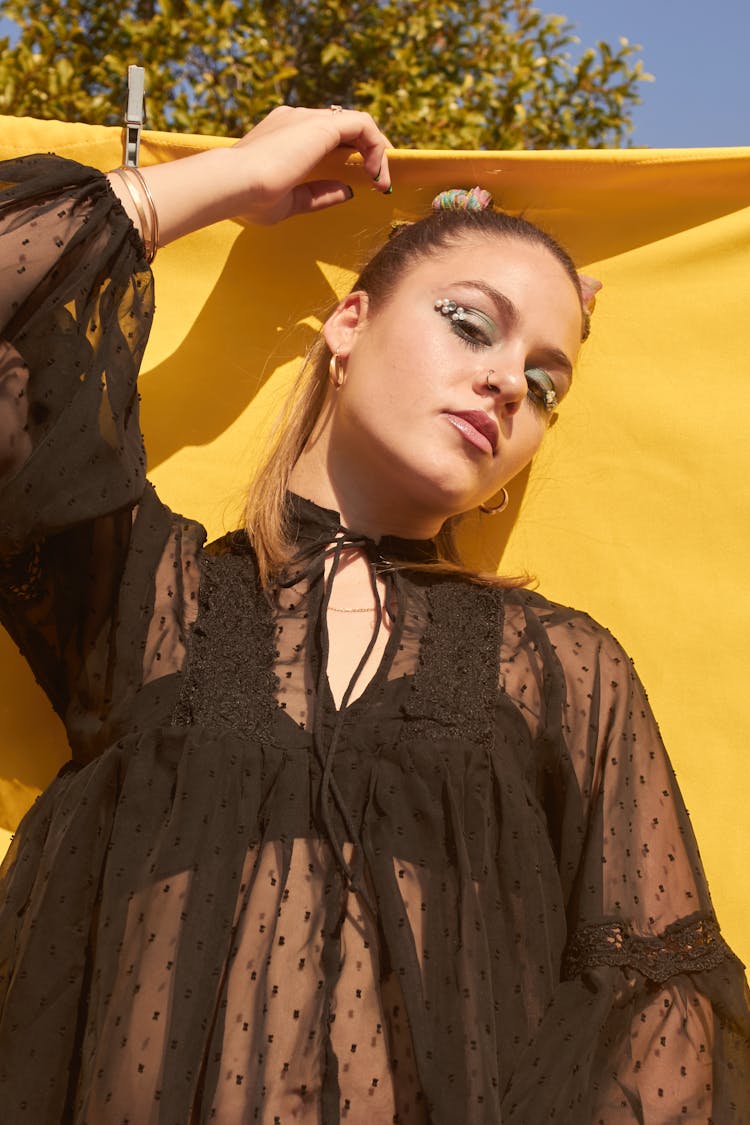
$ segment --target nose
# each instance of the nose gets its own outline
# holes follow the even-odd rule
[[[509,362],[506,358],[498,368],[485,368],[477,373],[474,383],[474,391],[481,396],[491,395],[501,405],[503,413],[510,416],[518,410],[526,397],[528,389],[523,365]]]

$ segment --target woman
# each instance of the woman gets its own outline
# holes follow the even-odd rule
[[[204,549],[202,528],[166,510],[145,481],[134,384],[152,316],[152,289],[144,251],[230,214],[265,223],[346,201],[351,190],[340,182],[304,182],[327,151],[353,145],[379,191],[390,187],[385,138],[366,114],[332,110],[276,110],[238,145],[134,174],[103,176],[69,163],[40,157],[3,167],[3,361],[2,616],[67,725],[73,758],[22,825],[4,870],[1,964],[0,1091],[10,1121],[159,1122],[627,1122],[748,1121],[748,1017],[740,966],[719,935],[681,800],[642,689],[618,643],[585,615],[460,570],[450,536],[453,517],[476,506],[501,507],[504,486],[532,457],[569,382],[588,319],[579,280],[565,252],[530,224],[489,212],[444,212],[396,233],[325,323],[320,351],[248,502],[248,528]]]

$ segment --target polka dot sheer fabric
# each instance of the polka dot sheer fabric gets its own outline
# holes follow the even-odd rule
[[[152,317],[152,287],[139,239],[101,175],[66,161],[36,156],[1,166],[0,216],[0,614],[67,726],[72,759],[24,820],[2,870],[0,889],[0,1102],[7,1121],[182,1125],[207,1122],[531,1123],[750,1122],[750,1024],[741,966],[720,937],[685,810],[641,685],[620,646],[591,619],[527,591],[487,589],[409,569],[426,546],[389,538],[376,545],[341,529],[337,514],[292,496],[289,511],[306,564],[287,587],[261,592],[251,545],[239,531],[206,548],[201,526],[170,513],[146,483],[135,382]],[[347,535],[368,558],[401,563],[389,579],[387,639],[376,671],[356,700],[338,710],[327,682],[326,549]]]

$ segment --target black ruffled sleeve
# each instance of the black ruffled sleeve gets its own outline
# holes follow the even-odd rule
[[[54,156],[36,156],[0,163],[0,618],[18,643],[57,710],[64,715],[75,679],[94,649],[103,647],[127,550],[134,510],[145,489],[145,460],[138,419],[137,374],[148,337],[153,313],[153,284],[136,231],[102,173]]]
[[[531,1104],[540,1121],[548,1110],[578,1102],[581,1121],[662,1125],[684,1120],[721,1123],[750,1122],[750,1011],[743,967],[722,938],[713,910],[690,822],[646,695],[628,656],[610,634],[585,615],[547,603],[530,593],[518,597],[516,636],[521,638],[510,672],[511,687],[524,680],[523,709],[535,735],[539,766],[537,782],[557,859],[567,909],[568,935],[559,991],[544,1018],[532,1049],[561,1066],[555,1097],[545,1109],[537,1103],[539,1089],[517,1087],[511,1096],[520,1121]]]
[[[138,423],[136,377],[150,329],[153,307],[153,287],[140,240],[104,177],[96,171],[56,157],[33,157],[0,164],[0,269],[0,330],[2,341],[2,495],[0,538],[3,552],[11,552],[65,528],[137,502],[145,482],[145,462]]]

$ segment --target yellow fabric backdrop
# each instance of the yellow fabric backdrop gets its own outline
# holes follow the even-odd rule
[[[380,239],[391,219],[421,215],[439,188],[479,184],[493,192],[497,202],[540,223],[568,246],[579,265],[605,282],[572,391],[531,472],[513,484],[510,511],[490,524],[482,549],[469,525],[468,546],[484,560],[509,572],[530,571],[547,596],[586,609],[612,629],[633,655],[647,686],[689,806],[726,936],[745,962],[750,958],[750,893],[746,871],[750,837],[746,694],[750,601],[748,593],[750,523],[747,312],[750,281],[750,149],[533,153],[398,152],[392,159],[395,193],[384,200],[348,170],[358,192],[354,202],[334,211],[266,230],[226,222],[161,251],[156,263],[157,317],[141,384],[151,478],[170,507],[203,520],[212,537],[235,525],[258,439],[319,325],[319,318],[351,280],[357,264]],[[62,728],[6,637],[0,641],[3,687],[0,709],[0,827],[9,830],[67,757]],[[106,170],[120,161],[120,130],[0,117],[0,157],[50,150]],[[143,139],[141,163],[155,163],[226,141],[151,133]],[[332,156],[323,174],[338,175],[345,157]]]

